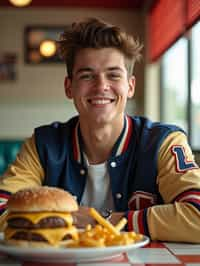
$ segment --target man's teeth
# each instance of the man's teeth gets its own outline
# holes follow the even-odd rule
[[[93,104],[103,104],[101,105],[105,104],[108,104],[112,101],[109,99],[94,99],[89,101]]]

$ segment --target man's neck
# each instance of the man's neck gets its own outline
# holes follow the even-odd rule
[[[82,134],[84,145],[84,152],[86,153],[88,160],[90,164],[96,164],[104,162],[108,159],[112,151],[114,145],[121,133],[123,128],[124,122],[125,121],[118,121],[115,126],[115,123],[111,124],[100,125],[88,124],[82,124],[80,120],[81,135]]]

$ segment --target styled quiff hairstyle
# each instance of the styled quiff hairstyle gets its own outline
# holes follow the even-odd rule
[[[90,18],[80,22],[76,22],[68,26],[64,32],[60,36],[60,40],[58,41],[60,54],[62,58],[65,62],[67,67],[68,77],[72,79],[73,68],[76,55],[81,49],[88,48],[93,48],[97,49],[106,48],[116,48],[124,55],[125,59],[125,63],[129,76],[133,74],[133,70],[135,62],[139,60],[141,56],[140,52],[142,48],[142,45],[130,35],[123,31],[118,27],[104,22],[98,19],[94,18]]]

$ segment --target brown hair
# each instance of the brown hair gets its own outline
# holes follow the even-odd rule
[[[72,79],[72,74],[75,57],[78,51],[84,48],[96,48],[94,49],[107,48],[112,47],[118,49],[124,56],[126,60],[126,67],[129,75],[132,75],[135,62],[139,60],[141,56],[140,52],[142,48],[138,40],[134,40],[132,36],[121,30],[119,27],[111,25],[100,20],[95,18],[90,18],[80,22],[74,23],[69,26],[60,36],[59,44],[59,48],[61,56],[66,63],[69,78]]]

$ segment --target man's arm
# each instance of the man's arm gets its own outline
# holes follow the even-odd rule
[[[194,161],[192,152],[187,142],[186,136],[183,133],[177,132],[169,135],[160,148],[158,162],[158,174],[157,181],[160,193],[164,201],[164,205],[157,205],[138,211],[130,211],[128,214],[129,226],[129,230],[134,230],[138,232],[150,235],[151,239],[155,240],[172,241],[193,242],[200,243],[200,170],[198,166]]]
[[[35,144],[34,135],[32,137],[26,140],[17,156],[15,161],[9,166],[7,170],[0,179],[0,215],[4,212],[9,195],[17,191],[26,187],[37,186],[43,185],[42,184],[44,176],[44,172],[40,163]]]

